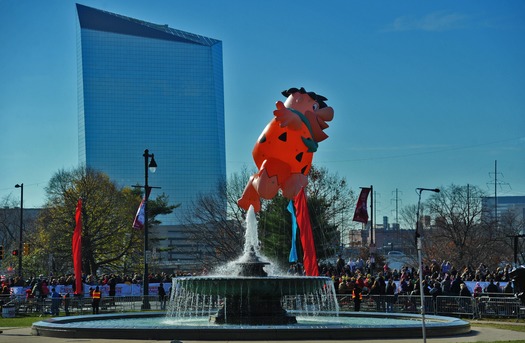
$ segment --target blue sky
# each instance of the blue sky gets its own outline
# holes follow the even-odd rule
[[[283,100],[280,91],[292,87],[303,87],[326,96],[336,115],[326,132],[330,137],[320,145],[313,162],[345,177],[352,189],[374,185],[377,218],[387,215],[393,220],[397,188],[401,207],[417,203],[416,187],[434,188],[453,184],[478,186],[493,196],[495,160],[498,166],[498,195],[525,195],[525,2],[521,1],[288,1],[236,1],[232,0],[140,1],[78,0],[81,4],[221,40],[223,44],[227,156],[228,173],[239,171],[244,166],[252,167],[251,150],[257,137],[270,119],[277,100]],[[77,167],[77,105],[76,20],[75,0],[0,0],[0,144],[2,151],[0,174],[0,199],[9,196],[19,200],[19,191],[13,185],[24,182],[24,207],[38,207],[44,203],[44,188],[55,171]]]

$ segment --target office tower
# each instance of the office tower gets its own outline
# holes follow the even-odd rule
[[[182,204],[172,215],[160,217],[165,235],[174,232],[173,227],[182,223],[184,215],[197,195],[214,191],[218,183],[226,179],[222,45],[221,41],[97,9],[77,4],[79,24],[77,36],[79,120],[79,161],[87,166],[104,172],[121,186],[144,185],[144,149],[154,154],[158,167],[154,174],[149,173],[149,185],[162,188],[152,190],[151,197],[155,197],[163,192],[168,195],[171,204]],[[165,244],[172,245],[176,242],[171,240]]]

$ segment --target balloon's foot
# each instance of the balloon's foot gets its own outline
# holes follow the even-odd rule
[[[261,208],[261,204],[259,196],[257,192],[253,186],[249,187],[248,186],[240,199],[238,199],[237,204],[243,209],[247,211],[248,211],[250,205],[253,206],[254,212],[257,213],[259,212]]]

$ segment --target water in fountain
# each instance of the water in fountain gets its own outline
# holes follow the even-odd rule
[[[224,275],[189,277],[177,278],[173,280],[172,296],[168,310],[168,316],[181,321],[198,317],[209,317],[211,322],[222,324],[277,325],[286,324],[292,324],[296,322],[295,314],[311,316],[321,313],[337,314],[338,308],[332,279],[325,277],[287,276],[267,276],[267,272],[262,268],[273,265],[263,260],[261,256],[257,231],[257,224],[254,211],[251,207],[247,213],[245,243],[242,256],[235,261],[229,263],[227,268],[230,272]]]

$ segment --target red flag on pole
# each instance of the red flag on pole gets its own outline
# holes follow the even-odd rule
[[[296,212],[297,223],[300,231],[300,237],[303,249],[303,259],[304,269],[307,276],[319,276],[318,270],[316,253],[313,236],[309,213],[308,211],[306,195],[305,195],[304,188],[294,197],[294,204]]]
[[[145,213],[144,214],[145,208],[145,202],[148,200],[151,190],[149,186],[140,204],[135,217],[132,228],[137,229],[143,229],[144,227]]]
[[[82,283],[82,259],[81,246],[82,224],[82,214],[81,216],[82,208],[82,199],[79,198],[77,204],[75,215],[75,221],[76,225],[74,231],[72,241],[72,251],[74,268],[75,280],[75,290],[74,294],[83,294]]]
[[[371,188],[362,188],[361,191],[360,195],[357,202],[355,211],[353,219],[353,221],[364,223],[366,224],[367,223],[369,218],[367,210],[367,199]]]

